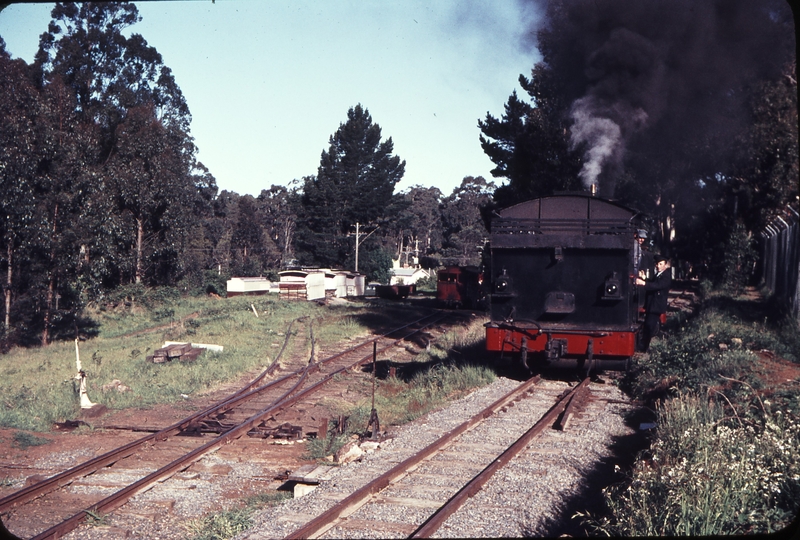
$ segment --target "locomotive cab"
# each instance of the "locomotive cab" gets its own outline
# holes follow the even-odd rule
[[[524,202],[500,211],[491,226],[491,320],[486,329],[486,350],[518,355],[527,366],[553,364],[582,367],[590,370],[595,367],[622,369],[634,352],[638,322],[638,307],[634,277],[634,252],[637,212],[611,201],[585,193],[552,196]]]

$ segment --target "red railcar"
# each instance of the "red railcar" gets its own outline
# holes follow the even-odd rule
[[[438,272],[437,285],[437,300],[449,307],[462,308],[478,308],[483,296],[483,274],[478,267],[471,266],[448,266]]]

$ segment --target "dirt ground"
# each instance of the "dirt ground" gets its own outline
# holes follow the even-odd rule
[[[229,395],[252,379],[256,374],[248,374],[236,382],[222,385],[213,391],[181,403],[161,405],[146,409],[105,410],[98,415],[92,411],[84,411],[81,416],[72,420],[86,423],[75,427],[55,427],[51,432],[32,434],[38,439],[48,439],[49,443],[23,447],[14,437],[21,431],[17,429],[0,428],[0,483],[5,479],[27,478],[30,483],[38,476],[52,474],[53,454],[87,456],[84,461],[146,436],[148,432],[119,429],[104,429],[104,426],[129,427],[137,426],[156,430],[169,426],[184,418],[195,410],[200,410]],[[0,487],[0,497],[15,491],[2,483]],[[298,448],[297,460],[302,449]]]

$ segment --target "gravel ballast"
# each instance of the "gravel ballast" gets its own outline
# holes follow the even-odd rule
[[[628,405],[616,403],[626,398],[613,384],[595,385],[591,388],[595,398],[566,431],[549,430],[490,480],[480,492],[446,522],[436,535],[443,537],[513,537],[557,534],[564,500],[581,492],[584,475],[599,462],[613,460],[612,446],[617,438],[631,434],[622,417]],[[334,538],[351,537],[407,537],[409,520],[420,523],[435,510],[434,503],[427,509],[424,500],[441,501],[453,494],[470,476],[476,474],[509,444],[523,433],[552,403],[552,397],[544,396],[539,400],[531,398],[523,400],[503,414],[507,421],[492,418],[467,434],[442,454],[443,465],[438,468],[433,460],[419,468],[413,480],[392,485],[379,496],[395,501],[391,506],[368,503],[352,516],[354,522],[372,525],[372,530],[359,529],[357,525],[332,528],[324,537]],[[427,415],[393,431],[391,440],[382,443],[378,450],[365,456],[359,461],[333,469],[313,492],[257,514],[253,528],[237,536],[235,540],[250,540],[284,537],[343,498],[454,428],[518,385],[518,381],[500,378],[492,384],[476,391],[441,410]],[[553,395],[569,386],[564,381],[542,381],[541,386]],[[404,498],[415,502],[404,507]]]

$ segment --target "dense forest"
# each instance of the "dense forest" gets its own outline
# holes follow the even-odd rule
[[[2,210],[0,262],[4,292],[2,347],[35,345],[72,337],[86,324],[84,308],[132,295],[146,287],[167,286],[188,294],[223,293],[225,280],[232,275],[274,275],[289,265],[353,268],[357,223],[360,233],[359,270],[373,280],[387,282],[392,260],[417,261],[429,269],[444,264],[479,264],[487,236],[486,219],[493,209],[559,191],[596,189],[649,215],[654,248],[706,269],[709,280],[741,286],[753,267],[755,236],[773,216],[798,197],[797,85],[793,20],[790,8],[782,1],[663,0],[646,4],[632,0],[552,0],[546,3],[543,24],[530,34],[543,58],[518,80],[525,97],[512,93],[500,118],[477,119],[476,142],[495,164],[494,179],[467,176],[450,195],[430,186],[396,191],[406,166],[365,105],[353,104],[332,134],[315,174],[262,189],[258,197],[219,190],[212,172],[197,160],[189,107],[169,67],[141,35],[127,31],[141,19],[133,3],[57,3],[33,64],[10,57],[0,37],[0,206]]]

